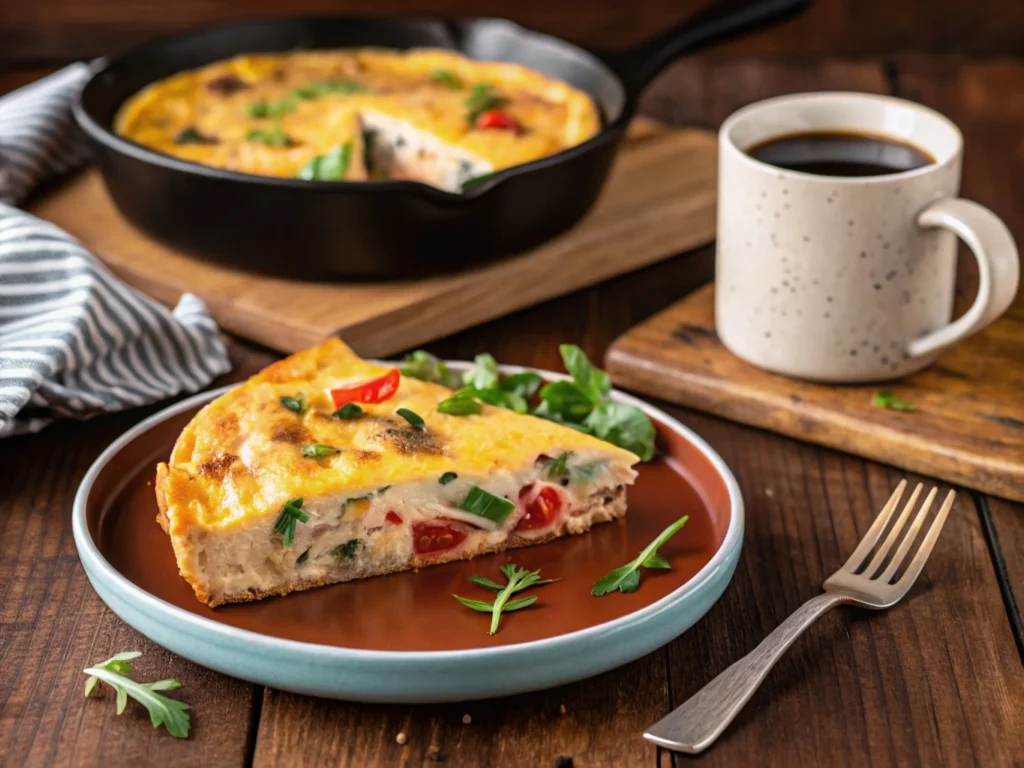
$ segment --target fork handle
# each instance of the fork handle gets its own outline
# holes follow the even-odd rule
[[[712,744],[731,722],[754,693],[773,666],[799,635],[826,611],[848,599],[840,595],[824,593],[806,602],[773,631],[751,652],[730,666],[684,703],[648,729],[643,737],[670,750],[698,754]]]

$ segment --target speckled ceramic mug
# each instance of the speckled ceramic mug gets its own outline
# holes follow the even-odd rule
[[[718,233],[715,312],[718,336],[731,352],[762,368],[795,377],[832,382],[864,382],[898,377],[923,368],[945,349],[992,322],[1008,308],[1016,294],[1019,278],[1019,256],[1008,228],[990,210],[959,197],[963,139],[955,124],[930,109],[900,99],[856,93],[809,93],[775,98],[745,107],[728,118],[720,130]],[[859,132],[887,136],[925,150],[936,162],[913,170],[878,176],[844,177],[807,174],[766,164],[746,154],[751,147],[787,134],[823,131]],[[968,244],[979,264],[978,296],[966,313],[951,323],[954,293],[957,235]]]

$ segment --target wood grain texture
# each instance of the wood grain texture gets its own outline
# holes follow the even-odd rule
[[[668,130],[642,118],[633,127],[601,199],[583,221],[567,233],[527,253],[464,272],[415,282],[371,283],[312,283],[262,276],[196,260],[147,238],[122,219],[104,190],[97,172],[91,169],[37,202],[31,211],[73,233],[129,283],[168,303],[174,303],[184,290],[203,297],[218,323],[227,330],[288,353],[307,347],[338,332],[362,355],[381,356],[434,339],[536,302],[598,282],[709,241],[713,237],[717,156],[715,138],[700,130]]]
[[[1018,765],[1024,758],[1024,732],[1016,725],[1024,714],[1024,673],[1003,608],[971,493],[961,491],[941,536],[916,586],[902,603],[883,613],[842,607],[821,618],[789,651],[721,740],[701,760],[711,765],[737,765],[753,758],[758,765]],[[747,507],[744,555],[729,590],[703,621],[669,646],[673,704],[679,704],[761,640],[801,604],[821,591],[821,584],[852,552],[903,473],[852,457],[684,411],[681,419],[708,440],[737,473]]]
[[[72,500],[86,469],[108,443],[155,407],[87,423],[61,423],[38,435],[0,440],[0,623],[0,764],[7,766],[92,765],[146,765],[158,754],[163,764],[243,766],[252,736],[249,714],[254,704],[255,687],[214,673],[164,651],[124,624],[102,603],[89,584],[75,551],[70,524]],[[131,701],[122,717],[116,717],[113,691],[101,684],[89,699],[83,698],[84,668],[127,649],[145,653],[135,664],[136,679],[146,681],[175,677],[184,687],[170,694],[191,704],[193,731],[189,741],[177,740],[150,726],[145,709]]]
[[[878,408],[871,403],[879,384],[830,386],[796,380],[761,370],[733,355],[721,344],[714,329],[713,288],[710,284],[618,339],[607,353],[607,368],[616,384],[721,416],[933,476],[1007,498],[1024,500],[1024,358],[1024,322],[1009,315],[939,358],[934,365],[887,387],[916,408],[908,413]]]
[[[228,20],[307,13],[394,15],[504,16],[536,29],[602,50],[624,47],[652,35],[705,4],[708,0],[642,0],[625,4],[616,0],[590,0],[584,13],[573,0],[523,3],[516,0],[492,0],[484,6],[469,0],[346,0],[342,4],[335,0],[252,0],[243,4],[197,0],[162,3],[157,0],[40,0],[31,4],[10,2],[0,5],[0,59],[17,62],[79,58],[107,54],[155,36]],[[1012,0],[934,0],[923,7],[919,0],[819,0],[806,14],[775,28],[721,46],[724,51],[763,54],[780,52],[825,55],[888,56],[897,51],[953,52],[994,55],[1019,53],[1024,45],[1024,5]]]

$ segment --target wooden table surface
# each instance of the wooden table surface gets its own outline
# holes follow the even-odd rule
[[[902,474],[892,468],[669,406],[668,410],[707,439],[736,472],[746,502],[748,527],[737,573],[721,600],[695,628],[645,658],[599,677],[552,690],[490,701],[438,706],[363,705],[316,699],[254,686],[202,669],[155,646],[117,619],[94,594],[79,563],[69,527],[72,498],[84,472],[105,446],[155,407],[81,423],[59,423],[38,435],[0,440],[0,765],[208,766],[347,765],[578,766],[687,764],[693,759],[658,750],[640,738],[644,729],[753,647],[801,603],[819,592],[822,581],[844,560]],[[961,489],[952,515],[918,585],[901,605],[883,614],[840,608],[819,621],[791,650],[720,742],[698,760],[715,765],[1024,765],[1024,636],[1018,602],[1024,600],[1024,511],[1021,506]],[[941,55],[907,55],[887,59],[732,56],[704,57],[676,65],[653,85],[644,99],[645,112],[671,122],[712,127],[743,103],[780,93],[825,88],[894,93],[937,107],[962,125],[966,139],[965,194],[993,208],[1024,239],[1024,62],[1006,58],[973,59]],[[577,342],[596,360],[615,336],[710,278],[714,251],[707,248],[435,342],[430,350],[457,359],[488,350],[503,362],[558,368],[557,342]],[[100,699],[82,699],[83,667],[129,648],[146,652],[138,667],[141,679],[178,678],[185,686],[175,693],[192,706],[193,733],[185,742],[153,729],[135,703],[118,719],[109,690]],[[233,381],[274,360],[274,354],[235,340]],[[0,84],[9,87],[52,65],[0,74]]]

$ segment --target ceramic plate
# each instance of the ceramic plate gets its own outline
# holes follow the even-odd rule
[[[628,492],[629,511],[624,519],[595,527],[590,534],[563,538],[540,546],[211,610],[199,602],[178,574],[170,542],[156,522],[157,509],[152,486],[155,463],[167,457],[178,433],[198,410],[228,388],[193,396],[145,420],[116,440],[89,469],[76,496],[73,513],[74,536],[84,568],[99,596],[119,617],[158,644],[194,662],[241,679],[299,693],[358,701],[433,702],[486,698],[551,687],[595,675],[645,655],[687,630],[720,598],[736,567],[743,534],[743,504],[735,478],[720,457],[699,437],[664,412],[627,395],[613,391],[616,400],[642,407],[657,424],[659,452],[654,461],[639,465],[638,481]],[[467,580],[476,573],[500,580],[499,565],[512,561],[560,581],[537,589],[538,602],[531,608],[504,616],[498,634],[488,635],[489,616],[458,605],[451,593],[489,600],[488,593]],[[684,514],[690,521],[660,552],[672,563],[672,570],[644,571],[638,592],[592,597],[589,590],[598,577],[629,561],[664,528]],[[565,377],[538,371],[547,380]],[[525,370],[506,365],[504,374]],[[452,363],[457,371],[469,364]]]

